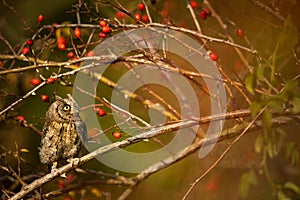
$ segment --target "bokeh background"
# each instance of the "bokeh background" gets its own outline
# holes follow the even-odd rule
[[[294,54],[300,56],[299,32],[300,24],[300,0],[274,0],[261,2],[278,8],[278,13],[285,17],[288,30],[282,33],[283,23],[273,15],[255,5],[249,0],[237,1],[233,0],[223,1],[209,0],[219,15],[228,25],[228,29],[237,44],[248,45],[246,41],[238,37],[235,33],[238,28],[243,29],[250,45],[256,49],[262,57],[268,59],[276,54],[277,63],[276,68],[282,74],[282,78],[290,78],[296,76],[299,72],[299,62],[296,66]],[[239,192],[242,175],[254,166],[258,167],[262,159],[254,152],[254,143],[259,132],[251,132],[242,138],[215,169],[198,184],[191,194],[188,199],[241,199]],[[0,2],[0,34],[16,48],[33,35],[30,31],[24,29],[24,20],[31,26],[37,23],[36,17],[41,13],[45,16],[45,23],[60,23],[76,22],[75,13],[68,12],[76,2],[68,0],[54,0],[50,1],[42,0],[14,1],[4,0]],[[217,144],[211,153],[203,159],[199,159],[196,153],[173,165],[151,176],[139,186],[129,199],[180,199],[185,193],[193,181],[200,176],[220,155],[229,142],[225,141]],[[40,141],[40,136],[32,131],[19,125],[17,121],[12,119],[7,121],[0,120],[0,145],[8,151],[14,151],[17,147],[29,150],[21,154],[27,162],[22,168],[22,174],[36,173],[45,170],[45,166],[41,166],[38,156],[38,149]],[[55,83],[39,90],[37,95],[29,98],[15,107],[12,115],[23,115],[27,120],[40,130],[43,126],[45,113],[50,104],[41,102],[40,94],[48,94],[53,101],[53,94],[64,95],[71,92],[72,89]],[[170,20],[178,26],[195,29],[186,5],[186,1],[158,0],[152,9],[154,21],[159,22]],[[36,76],[35,71],[17,74],[11,74],[0,81],[0,111],[13,102],[32,88],[29,81],[32,77]],[[248,73],[246,68],[232,47],[217,43],[210,43],[210,47],[220,56],[223,68],[228,68],[227,73],[233,75],[237,73],[242,79]],[[270,160],[270,171],[275,181],[282,182],[289,180],[299,184],[300,164],[293,166],[285,161],[285,153],[283,149],[276,158]],[[248,195],[245,199],[275,199],[272,193],[272,189],[262,174],[258,179],[258,185],[250,187]],[[223,37],[223,31],[212,16],[203,21],[198,17],[204,34],[214,37]],[[294,141],[299,146],[300,138],[298,133],[300,126],[295,121],[295,124],[281,127],[285,134],[283,146],[289,141]],[[109,185],[101,185],[97,186],[87,186],[91,192],[93,187],[102,192],[110,192],[113,200],[119,195],[123,188]],[[97,170],[113,173],[119,173],[125,176],[129,176],[133,174],[118,172],[103,165],[97,161],[92,161],[84,166]],[[102,18],[115,18],[115,10],[107,6],[102,6],[99,13]],[[129,10],[134,11],[139,1],[131,0],[119,0]],[[46,185],[45,190],[58,188],[59,179]],[[4,54],[10,49],[0,40],[0,52]],[[100,92],[105,96],[110,94],[109,88],[104,88]],[[244,54],[251,64],[255,58],[251,55]],[[90,192],[89,199],[97,199],[97,193]],[[74,192],[70,195],[75,199],[79,199],[79,193]],[[78,177],[78,181],[91,178],[87,175]],[[234,99],[237,106],[245,103],[239,99]],[[16,12],[9,10],[3,3],[8,3]],[[16,160],[12,158],[7,160],[17,167]],[[66,59],[66,52],[61,52],[60,59]],[[282,40],[283,45],[277,48],[278,40]],[[147,117],[141,107],[141,116]],[[65,199],[64,195],[55,199]],[[106,118],[107,123],[110,123],[110,118]],[[136,105],[136,110],[142,106]],[[2,147],[1,154],[5,152]],[[165,20],[160,16],[166,16]],[[93,6],[93,2],[88,2]],[[0,175],[4,173],[0,170]]]

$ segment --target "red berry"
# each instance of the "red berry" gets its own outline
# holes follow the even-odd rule
[[[138,5],[138,9],[141,11],[145,10],[145,5],[143,3],[139,3]]]
[[[165,8],[159,13],[164,17],[168,17],[169,15],[169,10],[166,8]]]
[[[34,40],[30,39],[28,39],[27,41],[26,39],[26,43],[28,46],[32,46],[34,44]]]
[[[105,38],[106,36],[106,34],[101,32],[99,35],[100,38]]]
[[[66,49],[66,44],[64,43],[58,43],[57,45],[58,49],[63,51],[64,50]]]
[[[30,53],[30,49],[27,47],[23,47],[21,51],[22,54],[25,55]]]
[[[44,102],[49,102],[49,97],[46,95],[41,95],[41,100]]]
[[[41,13],[39,16],[38,14],[38,22],[41,23],[44,21],[44,17]]]
[[[77,59],[79,58],[74,57],[70,60],[75,61],[79,60]],[[78,65],[77,63],[76,65]]]
[[[75,56],[74,52],[70,51],[70,53],[69,51],[67,55],[69,59],[75,58],[73,57]]]
[[[196,1],[195,0],[191,0],[193,1],[190,1],[190,4],[192,8],[197,8],[197,6],[198,6]]]
[[[67,197],[66,196],[64,200],[72,200],[72,198],[68,196]]]
[[[104,20],[100,20],[99,25],[102,27],[107,26],[107,22]]]
[[[3,65],[3,63],[0,59],[0,67],[4,66]]]
[[[15,119],[19,121],[20,122],[25,122],[26,121],[24,117],[20,115],[15,118]]]
[[[207,15],[207,16],[211,14],[210,10],[208,8],[204,8],[203,10]]]
[[[216,61],[218,60],[218,55],[216,53],[210,52],[209,55],[211,59],[211,60]]]
[[[134,14],[135,23],[137,23],[142,20],[140,19],[142,18],[140,14],[139,13],[135,13],[137,14]]]
[[[111,32],[111,28],[108,26],[103,26],[101,31],[106,34],[110,33]]]
[[[207,17],[207,13],[203,10],[202,10],[199,15],[201,17],[199,18],[206,19]]]
[[[68,183],[70,183],[74,181],[74,175],[72,174],[68,174],[66,178]]]
[[[57,46],[59,50],[65,50],[66,49],[67,41],[65,37],[59,37],[57,40]]]
[[[67,42],[66,38],[62,36],[63,37],[60,37],[58,38],[57,43],[61,43],[66,45],[67,43]]]
[[[96,112],[98,116],[105,116],[106,115],[106,111],[100,108],[94,108],[94,112]]]
[[[38,85],[41,83],[41,80],[37,78],[32,78],[30,81],[30,83],[37,86]]]
[[[94,112],[98,113],[100,109],[101,108],[95,107],[94,110]]]
[[[117,139],[122,137],[122,134],[119,132],[114,132],[112,133],[113,137]]]
[[[81,32],[79,28],[77,26],[74,30],[74,34],[76,38],[80,38],[81,36]]]
[[[150,21],[148,15],[143,15],[142,17],[142,21],[145,23],[149,23]]]
[[[125,18],[126,16],[126,14],[120,11],[117,11],[115,14],[116,18],[121,19]]]
[[[236,32],[239,37],[242,38],[244,37],[244,31],[242,29],[238,29]]]
[[[91,57],[95,56],[95,55],[94,51],[90,51],[87,53],[87,57]],[[99,36],[101,34],[100,32]]]
[[[58,181],[58,185],[60,189],[66,188],[65,187],[65,181],[61,179],[61,180]]]
[[[213,180],[210,180],[206,183],[205,190],[209,191],[213,191],[217,190],[219,186],[218,185],[218,180],[211,179]]]
[[[47,84],[51,84],[55,82],[55,79],[51,77],[47,78],[46,82]]]

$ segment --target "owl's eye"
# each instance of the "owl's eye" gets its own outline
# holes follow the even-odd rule
[[[69,111],[71,108],[71,106],[66,104],[65,106],[64,104],[63,110],[65,111]]]

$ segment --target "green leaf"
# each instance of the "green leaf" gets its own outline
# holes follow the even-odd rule
[[[288,80],[285,82],[284,89],[285,92],[293,92],[295,88],[297,85],[297,80],[296,80],[290,79],[292,80]]]
[[[265,110],[263,114],[263,121],[262,119],[263,123],[263,126],[266,128],[270,128],[272,125],[272,114],[270,110]]]
[[[269,103],[268,101],[268,105],[274,109],[274,110],[280,114],[282,114],[284,110],[284,106],[283,102],[275,99],[271,100]]]
[[[262,104],[258,102],[252,102],[250,106],[250,109],[252,118],[254,118],[259,111],[261,110],[262,106]]]
[[[248,193],[249,187],[249,185],[247,181],[245,179],[244,181],[242,176],[242,180],[241,180],[239,189],[239,193],[242,198],[246,198]]]
[[[265,67],[261,65],[259,65],[256,69],[255,73],[256,71],[255,75],[256,73],[257,79],[262,80],[264,77],[264,71]]]
[[[250,186],[252,185],[256,185],[257,183],[257,178],[255,172],[252,170],[251,170],[247,172],[242,175],[241,178],[240,182],[239,193],[242,198],[245,198],[247,196],[249,189]]]
[[[291,164],[293,165],[297,165],[297,164],[299,160],[299,153],[297,149],[294,149],[294,150],[291,155]]]
[[[253,95],[255,92],[256,78],[255,79],[254,75],[251,74],[249,75],[245,78],[245,86],[249,93]]]
[[[291,101],[291,103],[293,106],[292,111],[295,113],[299,113],[300,111],[300,98],[296,97],[293,97]]]
[[[284,143],[284,138],[286,137],[286,133],[280,128],[276,128],[274,131],[274,133],[276,133],[275,137],[276,139],[276,150],[277,154],[276,152],[277,155],[280,151],[282,147],[283,141]]]
[[[255,141],[254,148],[256,153],[259,154],[260,153],[263,146],[264,140],[264,138],[262,134],[259,134],[256,139]]]
[[[295,143],[293,142],[292,142],[288,144],[286,148],[286,159],[288,159],[292,165],[297,165],[299,160],[299,152],[297,147]]]
[[[296,27],[294,26],[293,25],[290,14],[289,16],[288,14],[285,21],[281,32],[278,38],[278,43],[279,43],[281,48],[285,49],[287,52],[292,50],[297,43],[298,41],[297,34],[298,36],[298,31]]]
[[[274,156],[274,150],[272,142],[269,141],[267,144],[267,150],[268,156],[272,159]]]
[[[288,198],[282,190],[279,190],[277,193],[277,199],[280,200],[290,200],[290,198]]]
[[[284,86],[283,90],[276,95],[274,97],[278,100],[282,101],[283,102],[288,102],[286,101],[290,100],[291,96],[294,96],[295,88],[297,85],[297,81],[295,80],[287,80],[284,85]]]
[[[284,186],[284,188],[291,190],[297,194],[300,195],[300,189],[295,183],[291,182],[286,182]]]

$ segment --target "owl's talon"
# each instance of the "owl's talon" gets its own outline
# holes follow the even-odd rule
[[[57,165],[58,163],[57,162],[53,162],[52,165],[51,169],[51,173],[57,170]]]

